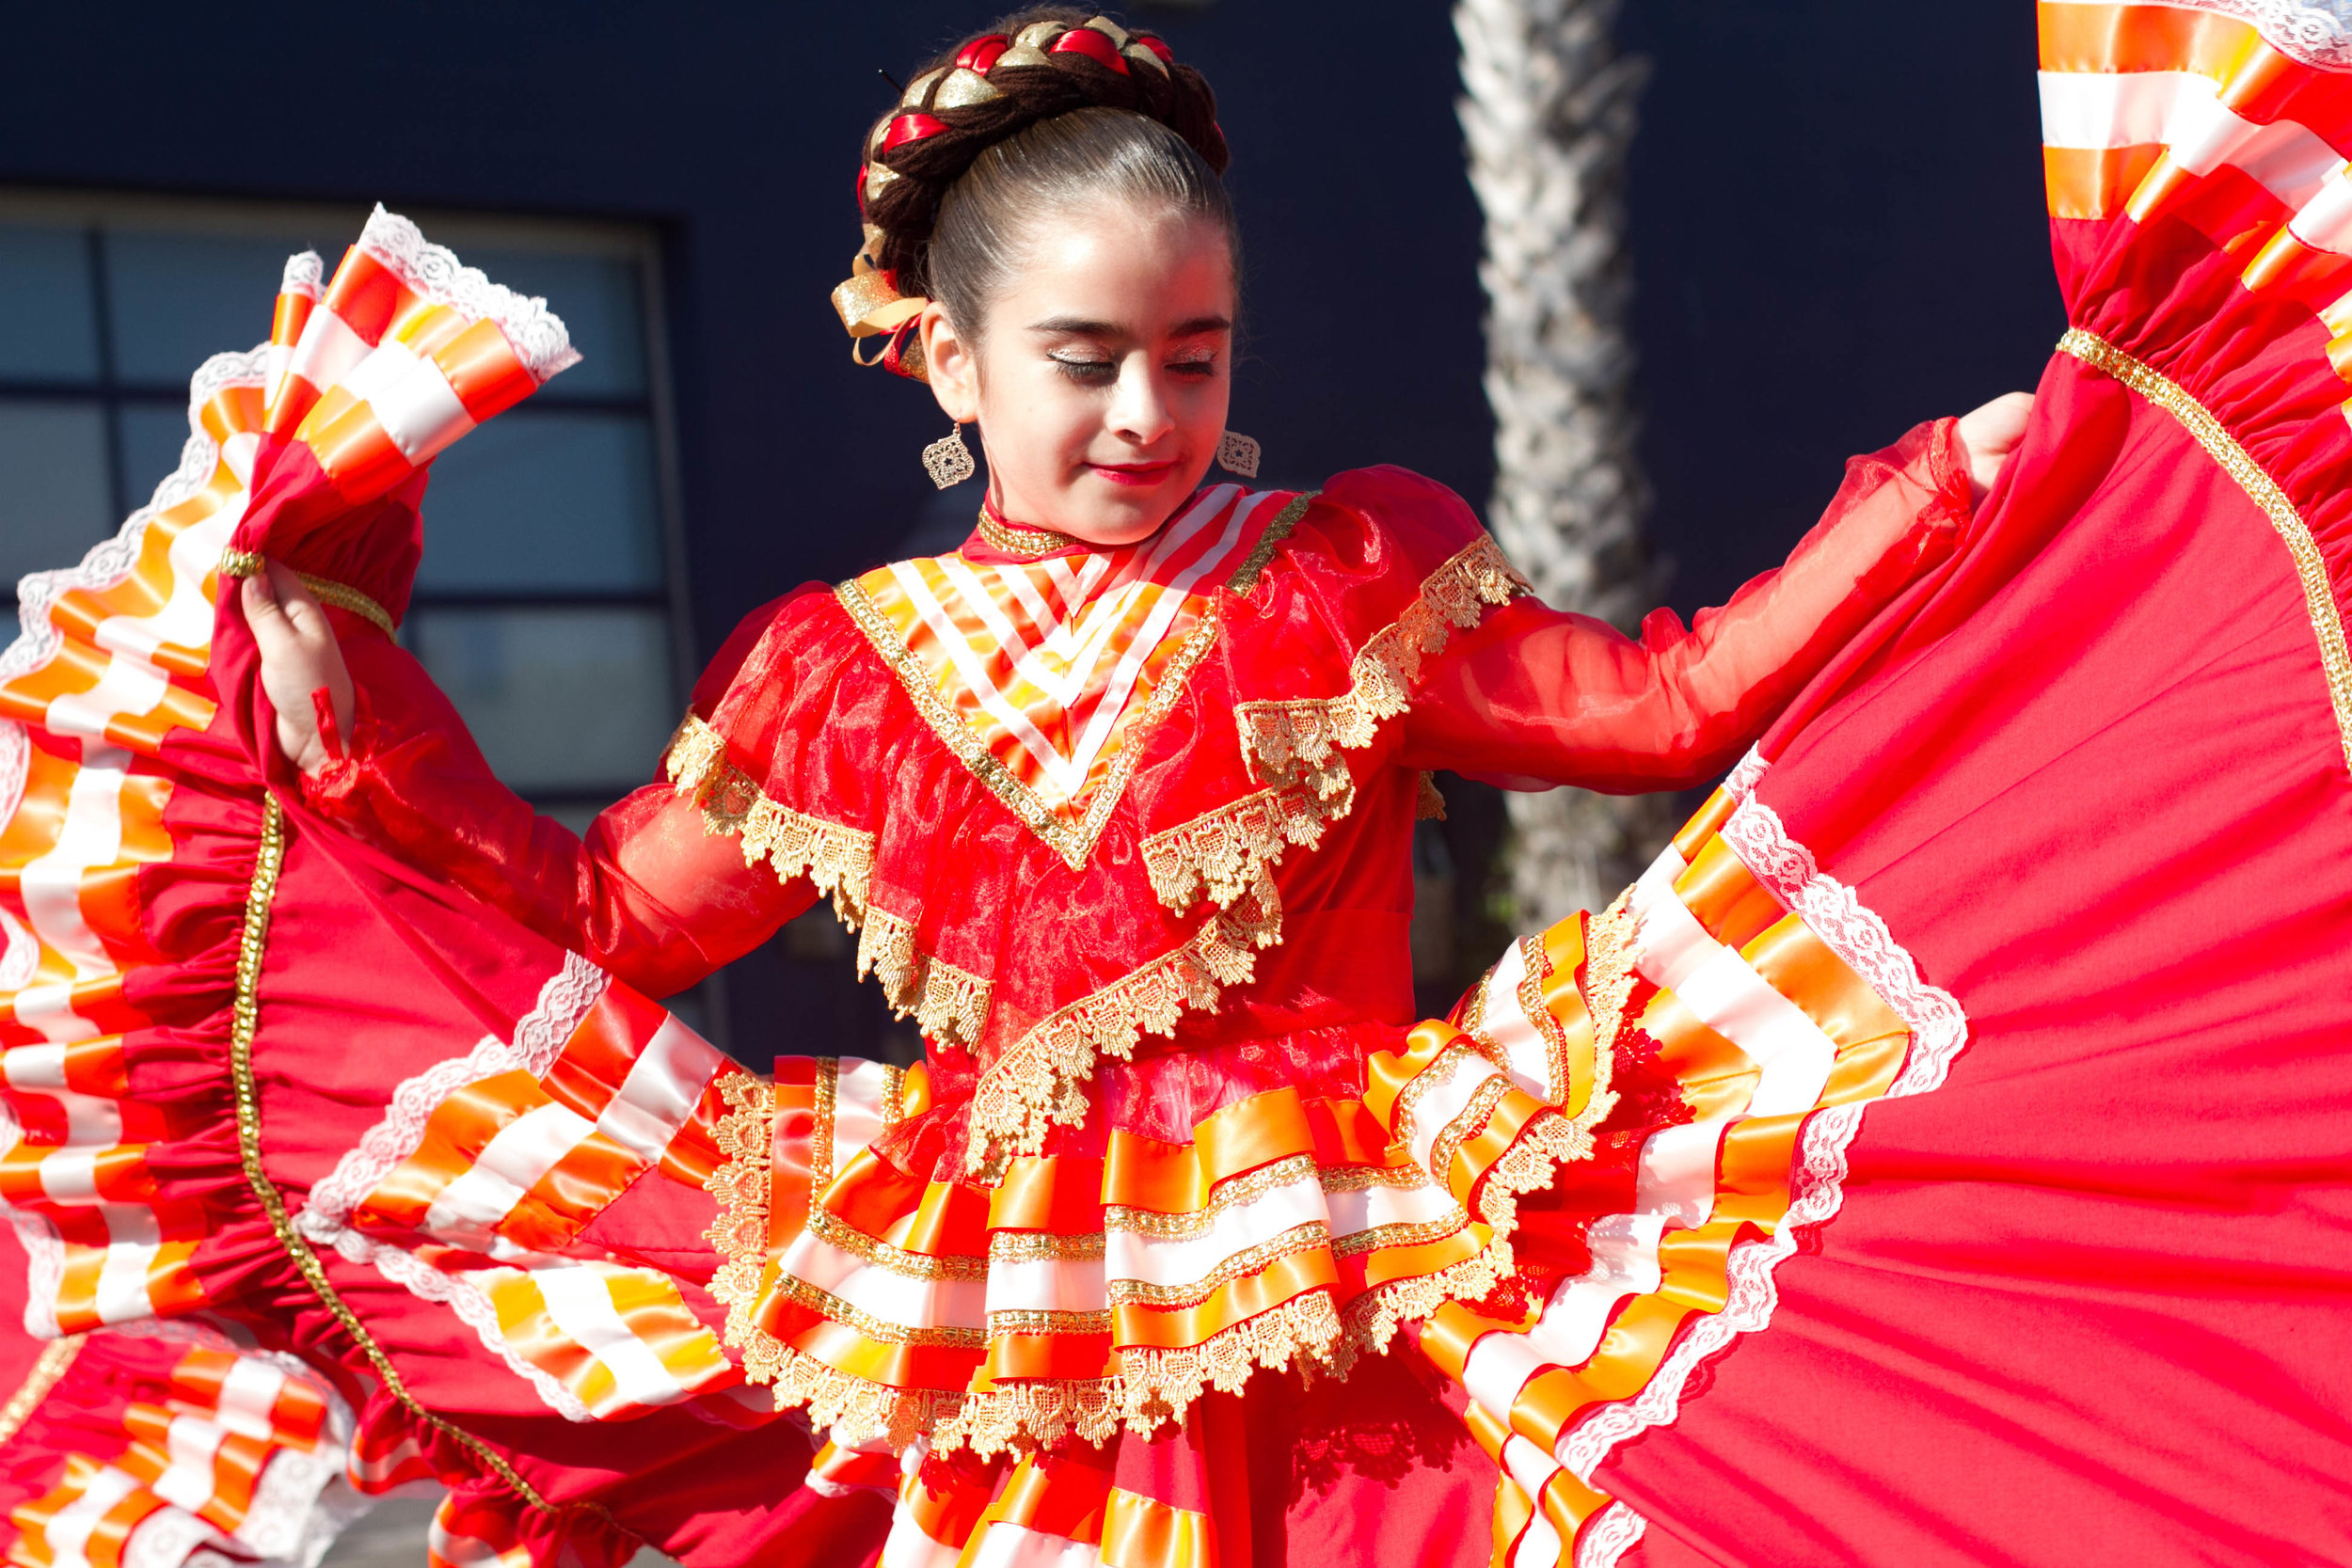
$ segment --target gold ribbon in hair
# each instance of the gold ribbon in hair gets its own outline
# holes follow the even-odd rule
[[[897,289],[893,273],[873,266],[869,253],[880,239],[880,231],[869,224],[866,229],[866,244],[853,260],[851,276],[832,292],[832,302],[852,340],[891,334],[918,315],[930,302],[926,297],[902,295]]]

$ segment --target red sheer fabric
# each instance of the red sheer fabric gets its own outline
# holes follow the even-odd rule
[[[1170,1137],[1219,1106],[1285,1081],[1358,1081],[1361,1057],[1410,1020],[1406,854],[1416,769],[1446,768],[1533,787],[1558,782],[1623,789],[1686,786],[1717,773],[1831,655],[1923,569],[1947,555],[1969,504],[1955,421],[1944,420],[1853,465],[1843,489],[1790,562],[1685,631],[1668,611],[1652,616],[1640,641],[1524,597],[1489,613],[1421,667],[1406,719],[1351,762],[1357,804],[1314,847],[1279,863],[1280,940],[1257,956],[1250,986],[1103,1069],[1091,1092],[1112,1125]],[[1136,741],[1143,760],[1090,864],[1074,871],[987,792],[912,709],[895,675],[828,594],[806,588],[747,619],[702,679],[693,706],[727,737],[729,757],[785,807],[877,837],[871,903],[915,925],[921,947],[993,983],[997,1013],[971,1068],[954,1049],[933,1051],[944,1112],[1026,1023],[1179,946],[1198,918],[1162,908],[1134,863],[1136,840],[1232,803],[1258,789],[1232,710],[1302,679],[1320,695],[1343,686],[1361,649],[1411,605],[1430,570],[1479,537],[1471,514],[1451,492],[1396,469],[1338,477],[1282,544],[1259,592],[1234,597],[1220,644],[1156,730]],[[754,863],[677,790],[652,784],[604,814],[582,842],[501,787],[421,670],[389,648],[372,660],[350,752],[305,785],[316,807],[658,996],[681,989],[762,941],[816,896],[808,880]]]
[[[1692,786],[1723,772],[1794,694],[1921,572],[1948,555],[1971,513],[1966,466],[1953,420],[1916,427],[1893,448],[1851,461],[1838,496],[1785,566],[1748,582],[1724,608],[1701,611],[1688,630],[1670,610],[1652,612],[1635,641],[1587,617],[1554,612],[1533,599],[1517,600],[1468,634],[1432,672],[1406,719],[1400,762],[1409,768],[1443,768],[1521,788],[1561,784],[1625,793]]]
[[[345,752],[303,784],[310,803],[342,822],[365,824],[377,845],[420,866],[437,870],[476,896],[655,997],[683,990],[765,940],[814,899],[806,883],[784,883],[764,866],[748,864],[735,841],[706,832],[698,808],[665,785],[646,785],[600,816],[584,841],[558,822],[539,816],[496,779],[468,732],[430,679],[405,653],[381,641],[349,646],[359,677],[355,734]],[[723,690],[750,645],[741,632],[715,658],[697,691]]]

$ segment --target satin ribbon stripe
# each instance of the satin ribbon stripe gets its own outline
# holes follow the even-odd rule
[[[2339,376],[2352,382],[2352,187],[2344,159],[2352,145],[2352,111],[2328,86],[2332,74],[2299,63],[2267,43],[2249,24],[2210,11],[2168,7],[2075,4],[2046,0],[2041,5],[2042,101],[2049,209],[2054,219],[2087,223],[2178,221],[2193,228],[2240,266],[2239,282],[2249,293],[2291,302],[2317,317],[2330,332],[2329,357]]]
[[[472,1499],[454,1493],[441,1500],[428,1527],[426,1544],[426,1568],[532,1568],[533,1555],[529,1545],[518,1537],[516,1515],[494,1498]]]
[[[1419,1329],[1421,1351],[1469,1392],[1473,1433],[1510,1477],[1497,1499],[1498,1561],[1553,1562],[1613,1501],[1590,1479],[1609,1445],[1579,1435],[1599,1418],[1649,1398],[1660,1380],[1688,1371],[1680,1348],[1698,1324],[1727,1313],[1741,1248],[1784,1247],[1807,1129],[1817,1115],[1896,1093],[1919,1042],[1905,1002],[1876,988],[1757,864],[1777,828],[1751,796],[1743,789],[1717,793],[1637,884],[1628,905],[1636,918],[1634,1014],[1696,1118],[1652,1133],[1640,1151],[1630,1206],[1590,1224],[1591,1269],[1559,1286],[1529,1323],[1499,1323],[1454,1302],[1439,1307]],[[1438,1071],[1444,1049],[1435,1030],[1414,1041],[1421,1070]],[[1774,851],[1773,877],[1802,853]],[[1498,1001],[1490,976],[1485,1006]]]
[[[509,1043],[491,1041],[402,1085],[385,1117],[315,1190],[304,1230],[420,1288],[434,1271],[485,1303],[475,1330],[564,1415],[601,1420],[726,1389],[741,1375],[667,1276],[611,1262],[578,1242],[580,1230],[646,1172],[660,1165],[697,1183],[721,1162],[715,1132],[725,1059],[664,1009],[573,958]]]
[[[667,1275],[595,1261],[486,1272],[481,1286],[494,1304],[505,1340],[530,1362],[563,1381],[595,1419],[610,1419],[732,1386],[740,1378],[712,1332],[693,1315]]]
[[[284,1497],[307,1498],[337,1470],[350,1418],[319,1388],[259,1356],[198,1348],[187,1353],[164,1377],[169,1403],[131,1402],[101,1423],[88,1411],[72,1426],[76,1441],[89,1442],[101,1432],[118,1439],[112,1446],[67,1452],[59,1483],[12,1511],[9,1521],[19,1532],[9,1561],[50,1568],[85,1568],[138,1561],[151,1544],[159,1552],[207,1546],[241,1559],[276,1556],[292,1549],[282,1500],[277,1508],[262,1507],[273,1487]]]
[[[271,392],[265,426],[308,447],[337,491],[353,504],[384,495],[476,425],[511,406],[576,359],[561,325],[535,302],[521,301],[440,252],[440,265],[411,224],[378,208],[314,306],[293,268],[273,325]]]
[[[1243,557],[1248,528],[1264,498],[1226,485],[1213,488],[1166,530],[1136,546],[1033,562],[975,565],[955,555],[899,562],[867,574],[846,587],[902,649],[901,674],[925,686],[924,706],[968,729],[1006,779],[1073,832],[1086,831],[1085,800],[1112,778],[1131,713],[1145,707],[1180,650],[1198,629],[1227,568]]]

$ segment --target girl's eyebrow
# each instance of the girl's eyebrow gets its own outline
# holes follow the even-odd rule
[[[1036,333],[1051,335],[1071,335],[1102,338],[1133,336],[1129,329],[1117,324],[1071,316],[1058,316],[1034,323],[1028,330]],[[1169,335],[1173,337],[1189,337],[1232,330],[1232,321],[1223,315],[1207,315],[1186,321],[1174,327]]]

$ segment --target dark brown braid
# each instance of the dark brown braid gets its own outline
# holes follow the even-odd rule
[[[1106,17],[1067,8],[1041,7],[1019,12],[923,66],[894,108],[874,125],[866,139],[858,192],[868,231],[862,261],[891,276],[896,291],[905,297],[929,293],[926,251],[944,195],[984,150],[1043,119],[1088,107],[1131,110],[1167,125],[1218,175],[1225,171],[1230,155],[1215,117],[1215,95],[1199,71],[1175,62],[1166,44],[1152,35],[1131,33]]]

